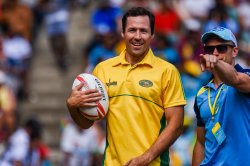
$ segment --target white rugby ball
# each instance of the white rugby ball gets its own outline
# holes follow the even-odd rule
[[[84,84],[81,90],[84,91],[90,89],[98,89],[98,90],[102,95],[102,99],[97,102],[97,106],[95,107],[89,107],[79,108],[80,111],[82,115],[91,120],[96,120],[103,119],[106,115],[108,111],[109,104],[109,100],[108,96],[107,91],[104,85],[98,78],[91,74],[83,73],[81,74],[79,74],[75,79],[72,86],[72,89],[76,86],[83,82]]]

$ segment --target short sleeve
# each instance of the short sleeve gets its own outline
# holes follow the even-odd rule
[[[176,106],[185,105],[186,103],[185,97],[184,96],[184,92],[181,81],[180,75],[177,69],[173,66],[171,66],[171,68],[166,71],[163,76],[162,82],[163,92],[163,98],[164,108],[167,108]]]

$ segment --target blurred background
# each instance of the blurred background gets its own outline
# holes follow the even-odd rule
[[[196,121],[193,106],[195,96],[198,90],[210,77],[210,73],[202,73],[199,66],[199,55],[203,50],[199,35],[206,31],[217,26],[223,26],[232,30],[238,40],[240,51],[236,61],[244,67],[250,67],[250,0],[245,0],[117,0],[0,0],[0,165],[5,166],[13,165],[34,166],[100,166],[105,145],[105,120],[98,121],[91,129],[85,130],[77,128],[70,118],[66,106],[66,100],[70,93],[74,77],[83,72],[91,73],[95,65],[101,61],[117,55],[125,46],[120,36],[121,28],[121,17],[126,10],[133,6],[144,6],[153,12],[156,18],[155,31],[155,37],[152,43],[152,49],[155,54],[173,64],[179,69],[188,103],[185,107],[184,131],[170,149],[171,166],[190,166],[195,135]]]

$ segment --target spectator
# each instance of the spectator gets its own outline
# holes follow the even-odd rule
[[[70,9],[71,5],[70,0],[42,0],[41,4],[43,5],[45,24],[48,37],[52,51],[53,54],[58,66],[61,71],[67,71],[68,67],[69,49],[68,40],[68,36],[70,21]]]
[[[164,36],[171,35],[176,35],[175,33],[179,32],[180,30],[181,21],[179,16],[175,11],[172,3],[168,1],[163,0],[164,1],[160,0],[162,1],[159,1],[158,9],[154,11],[155,19],[155,29],[156,33],[160,33],[166,35]]]
[[[28,74],[30,62],[32,54],[32,48],[30,42],[25,38],[22,35],[14,33],[6,23],[4,29],[3,48],[3,52],[4,58],[3,65],[5,71],[6,71],[8,78],[12,81],[9,81],[10,85],[18,99],[28,98],[29,85]]]
[[[20,4],[18,0],[4,0],[3,5],[3,13],[1,18],[0,16],[0,22],[5,23],[9,26],[11,32],[15,34],[18,34],[22,36],[27,40],[30,42],[31,40],[33,19],[32,12],[30,8],[24,5]]]
[[[16,98],[12,90],[7,84],[7,78],[6,74],[2,71],[0,71],[0,144],[4,146],[4,142],[8,139],[8,137],[12,131],[12,122],[14,121],[10,121],[8,120],[13,118],[12,117],[14,114],[16,110],[17,102],[16,103]]]
[[[115,49],[114,49],[116,44],[118,41],[118,37],[116,33],[114,32],[108,32],[106,33],[101,35],[100,43],[95,46],[90,52],[88,56],[88,65],[85,71],[85,72],[90,73],[92,73],[93,70],[96,65],[100,62],[109,58],[111,58],[115,56],[116,54]]]
[[[6,147],[0,159],[0,165],[3,166],[43,166],[44,161],[45,161],[41,154],[39,149],[43,145],[45,144],[41,144],[42,132],[42,128],[41,124],[38,120],[34,118],[30,118],[26,120],[25,121],[23,125],[24,126],[18,126],[20,125],[18,122],[19,118],[16,113],[10,121],[12,122],[12,132],[9,137],[6,144]]]
[[[156,56],[158,56],[173,64],[177,67],[181,66],[180,65],[180,57],[174,45],[169,38],[168,38],[163,34],[155,34],[155,37],[152,45],[152,49]]]
[[[238,34],[240,29],[238,20],[235,15],[232,16],[230,12],[231,10],[232,12],[232,8],[229,8],[224,1],[225,0],[216,0],[216,4],[209,12],[207,20],[204,23],[203,31],[205,32],[210,30],[218,26],[220,26],[228,28],[232,30],[236,37]],[[235,8],[234,10],[236,10]],[[233,13],[235,13],[234,11]]]
[[[177,43],[178,51],[180,56],[181,62],[181,67],[182,69],[182,65],[187,61],[193,60],[197,62],[199,62],[199,54],[202,52],[203,48],[202,43],[201,45],[199,37],[200,35],[200,25],[198,22],[189,20],[190,22],[187,21],[184,28],[186,33],[185,33],[181,36],[178,45]],[[195,25],[196,24],[198,25]]]
[[[98,1],[97,2],[97,6],[92,12],[90,20],[90,25],[92,29],[93,27],[93,35],[89,43],[85,46],[83,54],[84,58],[84,60],[89,59],[91,59],[91,55],[94,48],[98,47],[103,44],[103,39],[101,39],[109,34],[115,34],[117,33],[121,23],[120,22],[121,16],[123,12],[121,8],[116,6],[112,6],[112,5],[109,0],[100,0]],[[112,36],[116,38],[119,36]],[[107,50],[105,48],[101,48],[103,51],[103,49]]]
[[[241,2],[237,7],[238,14],[241,27],[241,30],[238,37],[239,41],[239,55],[237,59],[237,61],[240,61],[240,65],[241,64],[246,67],[250,67],[250,11],[249,13],[250,7],[250,2],[248,1],[244,1],[246,2]]]
[[[82,129],[77,126],[71,120],[63,129],[63,131],[61,141],[61,149],[63,156],[61,164],[63,166],[92,166],[93,163],[97,161],[98,157],[95,161],[92,160],[92,156],[93,156],[95,151],[97,152],[98,135],[97,131],[98,131],[96,127],[89,129],[91,130],[86,130]],[[102,147],[102,155],[104,150]],[[104,140],[104,138],[101,139]]]

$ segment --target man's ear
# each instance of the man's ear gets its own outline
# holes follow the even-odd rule
[[[153,40],[155,36],[155,35],[154,33],[151,37]]]
[[[122,38],[124,38],[124,33],[122,31],[121,34]]]
[[[232,55],[234,59],[238,54],[238,47],[236,47],[234,48],[233,49]]]

